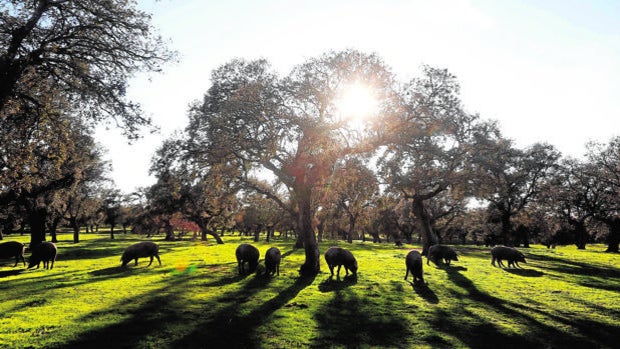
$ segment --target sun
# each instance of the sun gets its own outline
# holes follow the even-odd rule
[[[354,83],[344,86],[340,95],[335,101],[335,105],[341,117],[345,120],[355,123],[360,123],[376,114],[378,111],[379,103],[371,88],[363,83],[355,82]]]

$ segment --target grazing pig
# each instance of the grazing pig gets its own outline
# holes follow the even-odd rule
[[[451,260],[458,261],[458,258],[456,253],[451,247],[442,245],[434,245],[429,247],[427,255],[427,266],[431,260],[436,264],[440,261],[444,262],[448,265],[450,265]]]
[[[243,243],[238,246],[235,253],[238,264],[238,271],[240,275],[246,273],[244,265],[247,261],[248,267],[247,273],[251,273],[255,271],[258,265],[259,256],[259,252],[257,248],[249,244]]]
[[[35,266],[35,264],[38,269],[42,261],[45,269],[52,269],[54,264],[57,253],[57,248],[55,244],[47,241],[43,241],[32,248],[32,253],[29,262],[28,269],[29,269]]]
[[[507,259],[508,263],[508,267],[520,267],[518,262],[526,263],[524,256],[521,252],[512,247],[500,246],[496,246],[491,249],[492,261],[492,265],[495,266],[495,261],[497,261],[500,267],[504,267],[502,261]]]
[[[25,248],[24,244],[14,241],[10,241],[8,242],[0,243],[0,259],[9,258],[15,257],[15,263],[13,267],[16,267],[20,259],[22,260],[24,267],[25,265],[24,252]]]
[[[276,247],[271,247],[266,251],[265,258],[265,263],[266,273],[271,275],[275,274],[279,276],[280,263],[281,259],[281,254],[280,250]]]
[[[147,267],[151,265],[153,261],[154,257],[158,260],[160,267],[162,264],[158,252],[159,248],[157,244],[153,242],[149,241],[144,241],[132,245],[126,248],[121,258],[123,268],[132,260],[136,260],[134,265],[138,265],[138,259],[145,257],[150,257],[150,261]]]
[[[422,256],[418,251],[412,250],[407,254],[405,262],[406,264],[406,274],[404,279],[406,280],[410,271],[412,275],[414,284],[418,279],[424,284],[423,273],[423,267]]]
[[[338,265],[337,276],[338,278],[341,267],[343,265],[347,276],[350,270],[355,277],[358,267],[357,261],[351,252],[345,249],[338,247],[331,247],[325,252],[324,257],[329,268],[332,276],[333,276],[333,268]]]

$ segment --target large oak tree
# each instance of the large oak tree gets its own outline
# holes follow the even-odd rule
[[[548,144],[537,143],[525,149],[516,148],[510,140],[500,139],[494,142],[487,142],[480,147],[475,158],[476,174],[472,179],[472,184],[476,189],[478,197],[483,199],[490,203],[491,209],[497,212],[501,225],[501,239],[504,244],[512,245],[521,243],[514,238],[512,218],[527,207],[534,200],[538,199],[546,183],[553,175],[558,167],[558,161],[561,155],[554,147]],[[528,240],[522,242],[527,246]]]
[[[614,137],[607,143],[593,142],[587,145],[587,157],[592,169],[590,175],[595,177],[601,192],[599,204],[595,207],[594,214],[594,218],[607,225],[608,229],[607,240],[608,247],[606,252],[619,252],[620,238],[620,137]]]
[[[305,275],[314,275],[319,272],[319,249],[315,234],[314,219],[316,207],[313,193],[324,185],[333,173],[333,168],[337,160],[352,152],[358,151],[360,130],[352,130],[346,116],[341,114],[336,106],[336,99],[351,83],[361,83],[367,85],[380,98],[391,93],[392,75],[378,57],[354,51],[339,52],[331,52],[295,67],[289,75],[283,78],[271,70],[269,64],[264,60],[251,61],[235,60],[216,69],[211,76],[212,84],[201,103],[195,106],[190,114],[190,124],[187,129],[190,141],[194,143],[195,154],[210,157],[233,156],[243,163],[243,168],[251,173],[255,170],[267,171],[275,177],[277,182],[286,188],[304,245],[306,259],[300,271]]]
[[[421,77],[414,79],[403,87],[401,98],[396,110],[387,121],[386,125],[380,130],[380,143],[385,145],[381,158],[380,167],[382,176],[389,185],[389,189],[411,202],[412,210],[421,232],[424,252],[432,245],[440,242],[432,226],[433,218],[429,211],[429,203],[448,191],[452,191],[454,195],[469,190],[468,181],[471,177],[472,160],[478,143],[497,132],[495,125],[489,122],[481,122],[478,117],[465,111],[459,98],[460,88],[455,76],[446,70],[424,66]]]

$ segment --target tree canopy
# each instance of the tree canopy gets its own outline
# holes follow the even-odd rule
[[[331,52],[295,67],[287,77],[280,77],[270,69],[268,62],[264,60],[251,61],[235,60],[216,69],[212,75],[212,85],[205,95],[203,101],[195,106],[190,113],[190,122],[187,132],[194,149],[193,154],[210,157],[231,157],[248,173],[258,170],[268,170],[288,191],[303,239],[306,252],[306,262],[302,267],[302,273],[313,274],[319,271],[319,253],[313,225],[314,211],[313,192],[331,176],[336,162],[347,154],[364,150],[358,136],[360,132],[351,128],[345,115],[338,111],[335,102],[336,96],[349,84],[356,81],[369,85],[376,94],[382,96],[391,94],[393,76],[377,56],[364,54],[356,51]]]
[[[174,55],[166,49],[161,38],[155,34],[150,22],[150,15],[137,9],[135,1],[117,0],[51,0],[21,1],[13,0],[0,3],[0,92],[0,117],[5,118],[17,110],[35,111],[47,107],[50,95],[60,96],[85,120],[93,121],[112,120],[130,137],[136,137],[140,127],[150,125],[150,120],[143,115],[138,104],[127,100],[125,95],[129,78],[138,71],[158,71],[164,63],[172,59]]]

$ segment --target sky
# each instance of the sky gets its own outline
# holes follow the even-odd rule
[[[294,66],[331,50],[355,49],[380,56],[402,82],[419,75],[421,64],[447,69],[456,76],[461,86],[461,100],[467,111],[498,121],[504,136],[514,140],[517,146],[525,147],[536,142],[546,142],[556,146],[565,156],[582,157],[587,141],[607,142],[614,136],[620,135],[620,1],[614,0],[437,0],[417,1],[383,0],[158,0],[138,0],[138,7],[152,14],[152,24],[179,54],[179,62],[166,66],[162,74],[138,74],[130,81],[129,98],[139,103],[160,131],[129,144],[118,129],[99,129],[94,137],[108,150],[106,158],[113,164],[112,176],[117,187],[126,193],[154,183],[155,179],[148,175],[150,160],[158,146],[175,131],[186,127],[188,105],[202,97],[209,87],[211,71],[234,58],[256,59],[265,58],[284,76]]]

